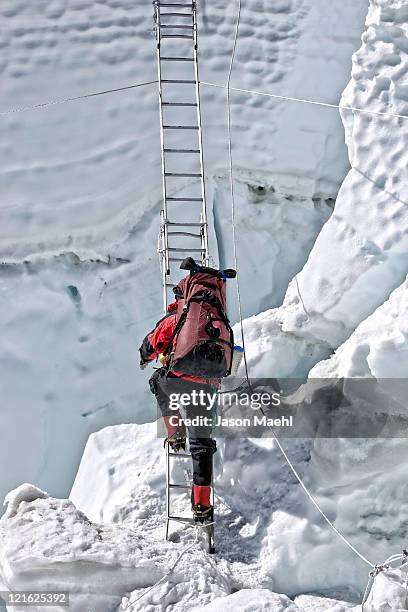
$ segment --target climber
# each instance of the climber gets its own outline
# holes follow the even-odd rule
[[[212,457],[216,450],[216,441],[211,437],[216,393],[221,378],[228,375],[231,365],[233,337],[225,311],[225,279],[236,274],[231,270],[221,272],[212,269],[197,266],[192,258],[187,258],[179,267],[190,270],[190,274],[174,287],[175,301],[168,306],[166,314],[144,339],[140,349],[140,366],[143,370],[152,361],[159,360],[162,366],[154,372],[149,381],[150,389],[155,396],[167,430],[166,441],[174,452],[185,450],[187,432],[193,464],[192,508],[194,519],[198,522],[212,521],[213,511],[211,501]],[[181,412],[170,399],[175,396],[184,399]],[[185,426],[183,420],[195,421],[198,416],[199,424]]]

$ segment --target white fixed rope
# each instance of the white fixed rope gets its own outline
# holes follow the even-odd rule
[[[357,107],[347,106],[339,104],[334,104],[311,100],[304,98],[299,98],[274,94],[267,92],[234,87],[229,86],[229,90],[245,93],[258,95],[277,99],[325,107],[363,113],[371,115],[405,119],[408,119],[408,115],[405,115],[394,113],[370,110]],[[228,89],[228,85],[222,85],[209,82],[201,81],[202,85],[210,86],[215,88]]]
[[[361,608],[362,612],[364,612],[365,605],[367,601],[369,596],[376,577],[382,572],[392,569],[398,569],[400,570],[408,565],[408,553],[404,550],[402,554],[395,554],[389,557],[384,563],[376,565],[373,569],[369,574],[367,585],[364,593]],[[395,568],[392,567],[392,564],[397,562],[402,562],[400,566]],[[408,576],[408,572],[407,574],[405,584],[405,590],[407,594]]]
[[[197,544],[198,540],[199,530],[196,526],[196,533],[194,541],[183,549],[176,559],[174,563],[165,575],[155,583],[136,598],[132,600],[130,600],[126,603],[122,605],[121,609],[125,611],[127,610],[136,603],[143,598],[150,592],[166,580],[174,571],[183,556]]]
[[[0,116],[4,116],[36,110],[80,100],[109,94],[133,89],[157,83],[157,79],[152,81],[138,83],[116,88],[93,92],[67,98],[62,98],[46,101],[29,106],[12,108],[6,111],[0,111]]]
[[[232,140],[230,95],[230,84],[239,30],[241,11],[241,0],[238,1],[237,15],[234,38],[226,87],[227,93],[228,144],[230,177],[231,199],[232,235],[234,260],[234,266],[237,270],[236,282],[240,324],[242,338],[244,351],[244,360],[247,383],[251,387],[247,362],[245,354],[245,343],[239,281],[236,241],[235,214],[234,180],[233,173]],[[324,519],[333,530],[352,551],[356,554],[367,564],[372,568],[376,566],[363,555],[340,533],[327,516],[309,491],[296,470],[275,434],[274,430],[270,428],[281,452],[294,475],[305,492],[316,508]]]
[[[390,568],[390,563],[402,560],[404,561],[400,567],[407,565],[405,552],[401,555],[399,554],[391,556],[384,564],[374,564],[354,547],[340,531],[335,527],[304,483],[279,440],[273,428],[269,427],[280,450],[287,464],[305,493],[323,518],[333,531],[351,551],[355,553],[363,562],[371,568],[369,574],[369,579],[362,603],[362,612],[364,612],[364,605],[368,597],[376,577],[380,572],[385,571]],[[238,5],[234,39],[228,76],[226,85],[220,87],[227,90],[228,147],[231,191],[231,203],[232,233],[234,257],[234,265],[238,269],[236,242],[235,215],[235,204],[233,178],[232,135],[231,123],[230,90],[238,90],[230,86],[231,77],[234,61],[239,29],[241,10],[241,0],[238,0]],[[243,340],[244,356],[245,357],[245,345],[238,273],[237,276],[237,294],[238,300],[241,331]],[[249,378],[247,362],[245,358],[245,366],[247,384],[251,389],[251,383]],[[277,97],[272,94],[271,97]]]
[[[245,371],[247,380],[249,385],[249,375],[246,354],[245,338],[243,326],[242,306],[240,290],[239,275],[238,260],[236,240],[235,215],[234,177],[233,174],[232,139],[231,116],[230,91],[231,89],[230,85],[234,61],[241,15],[241,0],[238,0],[238,10],[235,28],[235,32],[226,86],[227,94],[227,115],[229,164],[229,171],[231,206],[232,239],[233,247],[234,268],[236,271],[236,287],[240,327]]]

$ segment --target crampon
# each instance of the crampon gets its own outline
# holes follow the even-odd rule
[[[175,432],[173,435],[165,439],[164,444],[164,448],[168,444],[172,452],[178,453],[186,450],[186,436],[178,432]]]
[[[204,523],[213,521],[213,507],[211,506],[207,507],[200,504],[196,504],[192,506],[193,518],[196,523]]]

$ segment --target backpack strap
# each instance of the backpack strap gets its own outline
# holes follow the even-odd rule
[[[191,302],[207,302],[216,307],[219,315],[229,330],[230,332],[230,343],[226,342],[232,346],[233,346],[233,332],[228,319],[218,299],[214,296],[214,300],[208,299],[208,297],[199,292],[192,296],[185,304],[181,315],[177,323],[166,347],[162,353],[166,357],[172,349],[174,339],[179,332],[186,319]],[[170,362],[166,365],[166,369],[169,370],[171,366]],[[219,339],[218,342],[222,342]]]
[[[218,298],[214,295],[209,296],[204,294],[204,292],[198,292],[190,298],[189,302],[205,302],[216,308],[221,320],[223,321],[226,326],[230,327],[230,323],[228,318],[226,315],[221,303]]]
[[[184,305],[183,311],[176,325],[167,345],[165,349],[162,353],[165,357],[169,353],[172,347],[172,344],[176,336],[184,323],[189,309],[189,302],[186,302],[185,307]]]

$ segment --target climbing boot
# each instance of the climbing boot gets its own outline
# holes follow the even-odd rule
[[[184,424],[180,416],[178,424],[173,424],[172,419],[165,415],[164,420],[167,431],[167,437],[164,442],[164,447],[169,444],[171,450],[177,453],[181,451],[185,451],[186,447],[186,432]]]
[[[213,520],[213,508],[211,504],[211,486],[202,486],[193,484],[192,493],[191,497],[193,517],[195,522],[200,522],[202,523]]]
[[[164,442],[164,446],[168,444],[172,452],[178,453],[186,450],[186,439],[185,435],[181,432],[176,431],[172,436],[166,438]]]

